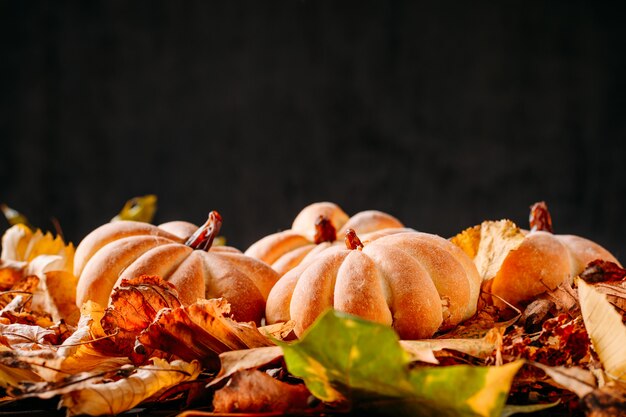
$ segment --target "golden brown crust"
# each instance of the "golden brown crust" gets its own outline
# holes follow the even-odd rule
[[[79,278],[76,294],[76,302],[79,307],[88,300],[92,300],[103,306],[108,305],[110,295],[122,271],[144,253],[157,246],[172,243],[169,239],[156,236],[129,236],[109,243],[90,258]]]
[[[200,251],[194,251],[168,276],[168,281],[174,285],[178,289],[180,301],[184,305],[189,305],[195,303],[198,299],[202,299],[206,298],[205,284],[206,278],[206,274],[204,268],[204,263]]]
[[[500,269],[491,284],[491,293],[503,299],[516,306],[531,300],[538,295],[548,290],[554,289],[562,283],[572,278],[569,254],[565,245],[548,232],[539,231],[529,233],[517,249],[511,251],[504,261]],[[496,297],[493,303],[498,306],[506,305]]]
[[[475,312],[478,294],[472,287],[480,279],[471,260],[458,260],[466,254],[451,248],[451,243],[442,238],[427,234],[411,232],[394,234],[378,239],[361,250],[349,250],[333,245],[284,275],[274,286],[267,301],[266,316],[269,323],[293,319],[296,323],[295,332],[299,337],[324,310],[331,307],[375,321],[392,325],[403,338],[419,338],[430,337],[438,330],[453,326]]]
[[[423,233],[407,233],[392,235],[379,239],[369,246],[388,245],[404,251],[415,259],[429,274],[441,299],[443,310],[443,328],[447,328],[460,322],[467,317],[468,310],[475,312],[476,306],[475,302],[469,303],[470,297],[470,279],[467,275],[464,267],[451,252],[448,246],[449,242],[440,237]],[[472,300],[477,300],[477,296]]]
[[[316,233],[315,224],[319,217],[322,216],[329,220],[336,230],[338,230],[348,221],[349,217],[340,207],[333,203],[329,202],[317,202],[305,207],[296,217],[293,222],[291,229],[298,234],[305,237],[309,241],[314,241],[315,233]]]
[[[240,321],[252,321],[259,325],[265,309],[265,300],[259,289],[242,269],[233,268],[232,262],[223,256],[216,255],[209,252],[201,252],[199,253],[203,258],[204,262],[206,293],[206,298],[216,298],[223,297],[227,299],[231,306],[231,312],[235,320]]]
[[[349,218],[349,219],[338,231],[337,236],[338,240],[343,238],[348,229],[353,229],[359,236],[382,229],[393,228],[403,228],[404,226],[398,219],[386,213],[375,210],[366,210],[358,213]]]
[[[287,230],[266,236],[249,247],[244,253],[248,256],[258,259],[271,265],[277,261],[282,256],[288,252],[296,249],[300,247],[312,244],[311,240],[291,230]]]
[[[293,291],[290,304],[290,317],[296,322],[294,330],[297,336],[301,336],[305,329],[309,327],[319,315],[334,305],[334,292],[335,280],[338,270],[349,251],[344,250],[327,255],[321,254],[315,261],[309,264],[303,270]]]
[[[240,253],[219,253],[221,259],[230,263],[232,269],[237,269],[245,273],[258,289],[263,298],[264,303],[268,296],[271,289],[279,278],[279,276],[273,268],[261,261],[244,255]],[[215,253],[211,251],[209,254],[214,255]],[[254,276],[254,280],[250,278]]]
[[[83,239],[77,248],[75,253],[74,264],[74,275],[79,277],[87,263],[96,252],[109,243],[124,237],[142,235],[160,236],[175,242],[181,242],[182,239],[155,226],[147,223],[132,221],[117,221],[102,225],[93,231]]]
[[[496,296],[493,300],[494,304],[501,307],[505,305],[500,298],[518,307],[533,300],[536,296],[553,289],[565,282],[571,282],[573,278],[582,272],[589,262],[599,259],[619,263],[615,257],[599,245],[587,239],[572,235],[557,235],[543,231],[534,231],[528,233],[518,248],[509,252],[495,278],[486,284],[487,290]]]
[[[555,235],[556,238],[567,247],[571,255],[572,267],[572,276],[576,276],[582,272],[590,262],[599,259],[616,263],[621,266],[618,260],[608,251],[597,243],[581,237],[573,235]]]
[[[290,309],[290,305],[294,289],[303,271],[309,264],[301,264],[283,275],[275,284],[272,288],[268,296],[266,306],[266,321],[270,324],[289,321],[291,317]]]
[[[427,338],[431,336],[440,328],[443,322],[443,311],[440,297],[434,284],[428,273],[421,264],[403,250],[389,245],[373,245],[374,249],[367,247],[363,250],[376,264],[388,285],[389,291],[389,303],[393,318],[393,326],[402,337],[409,340]],[[407,280],[407,276],[412,278]]]
[[[299,247],[287,252],[282,256],[278,258],[275,262],[270,265],[280,276],[284,274],[298,265],[313,251],[319,246],[311,243],[304,246]]]
[[[161,231],[154,226],[133,222],[118,222],[98,229],[81,243],[83,258],[87,260],[80,276],[77,292],[77,302],[79,306],[90,299],[104,306],[108,304],[111,292],[123,279],[136,277],[142,275],[158,275],[176,285],[182,303],[186,305],[195,302],[198,298],[213,297],[225,297],[231,304],[231,310],[235,318],[246,321],[254,321],[259,325],[264,312],[266,297],[279,276],[270,266],[261,261],[244,255],[238,250],[228,247],[216,247],[207,252],[193,249],[180,243],[181,239],[165,231]]]
[[[198,230],[198,226],[192,223],[184,221],[171,221],[158,225],[158,228],[176,236],[183,240],[186,240]]]

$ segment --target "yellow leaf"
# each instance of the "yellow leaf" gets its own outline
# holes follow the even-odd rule
[[[29,225],[28,219],[21,213],[5,204],[0,204],[0,209],[3,213],[10,225],[15,225],[20,224]]]
[[[465,230],[452,238],[451,242],[457,245],[472,258],[483,281],[487,281],[495,277],[505,259],[511,250],[516,249],[521,243],[525,236],[524,232],[510,220],[500,220],[498,221],[486,221],[477,226],[472,227]]]
[[[149,195],[135,197],[127,201],[119,214],[112,219],[111,221],[128,220],[151,223],[154,217],[157,207],[157,196],[151,194]]]
[[[74,247],[70,242],[67,246],[60,236],[55,237],[49,232],[44,233],[38,229],[34,232],[25,225],[19,224],[8,229],[4,234],[2,238],[2,251],[0,259],[4,261],[32,262],[38,257],[42,255],[53,255],[59,257],[54,265],[55,270],[63,270],[69,273],[73,273]]]
[[[626,326],[622,323],[621,316],[607,300],[605,295],[601,294],[592,286],[579,279],[578,288],[581,310],[586,329],[592,342],[593,347],[598,355],[607,375],[614,379],[626,382]]]
[[[110,382],[101,381],[100,383],[92,382],[75,391],[64,394],[61,400],[61,406],[67,407],[67,415],[71,416],[84,414],[91,415],[114,415],[129,410],[146,399],[158,393],[179,383],[196,379],[202,369],[196,360],[190,363],[178,360],[169,363],[163,360],[154,357],[152,365],[148,365],[137,368],[134,373],[126,378]]]

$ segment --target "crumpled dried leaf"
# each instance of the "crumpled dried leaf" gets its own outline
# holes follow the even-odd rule
[[[458,325],[454,328],[438,337],[442,339],[474,339],[483,338],[492,328],[507,328],[516,322],[519,318],[520,314],[516,315],[505,321],[498,321],[500,318],[500,313],[498,307],[491,305],[485,305],[473,316],[469,319]]]
[[[593,373],[580,367],[570,367],[558,366],[554,367],[548,366],[538,363],[532,363],[532,365],[542,370],[557,384],[575,393],[580,398],[582,398],[593,391],[597,388],[597,383]]]
[[[33,325],[17,324],[7,324],[9,325],[0,324],[0,333],[14,350],[37,350],[46,345],[53,345],[58,342],[58,333],[51,329]]]
[[[134,363],[141,363],[148,359],[145,351],[139,354],[135,351],[136,337],[152,323],[162,309],[179,307],[182,305],[178,299],[175,287],[157,276],[150,276],[145,275],[129,280],[123,280],[120,286],[116,288],[111,297],[111,304],[106,310],[101,322],[105,334],[111,337],[94,343],[94,347],[104,353],[109,353],[117,356],[121,355],[131,357]]]
[[[497,221],[484,221],[480,225],[469,228],[455,236],[450,241],[463,249],[474,262],[483,281],[487,281],[495,277],[508,253],[512,250],[516,249],[521,243],[525,236],[524,232],[510,220],[501,220]]]
[[[623,318],[626,311],[626,281],[620,281],[618,282],[608,282],[595,284],[594,288],[599,292],[606,295],[608,301],[621,311]]]
[[[603,295],[582,280],[578,280],[578,290],[582,314],[587,331],[597,354],[607,375],[614,379],[626,382],[626,327],[622,322],[621,317]]]
[[[57,382],[33,384],[28,386],[21,398],[35,397],[46,399],[62,394],[60,405],[68,408],[67,416],[86,414],[91,415],[104,415],[117,414],[132,408],[146,399],[178,383],[195,379],[199,374],[201,369],[197,362],[188,363],[176,360],[171,363],[155,358],[152,364],[136,368],[131,366],[112,373],[77,373]]]
[[[151,223],[157,209],[157,196],[152,194],[148,195],[142,196],[132,198],[125,203],[119,214],[114,217],[111,221],[128,220]]]
[[[545,321],[539,334],[527,334],[523,327],[516,326],[503,337],[502,355],[510,360],[521,358],[537,362],[550,366],[570,366],[588,364],[591,359],[589,338],[581,318],[577,317],[573,319],[564,313]]]
[[[59,235],[55,239],[50,232],[43,234],[40,230],[32,231],[24,225],[16,225],[6,231],[2,238],[3,245],[1,258],[0,281],[0,287],[4,290],[15,290],[14,286],[21,277],[35,276],[39,278],[38,285],[32,292],[31,304],[27,307],[33,312],[48,313],[56,323],[62,319],[71,324],[76,324],[80,314],[75,304],[75,296],[77,279],[73,274],[74,247],[70,242],[67,246]]]
[[[277,323],[270,325],[263,326],[258,328],[259,332],[260,332],[267,337],[270,337],[279,340],[286,340],[292,336],[292,334],[295,339],[295,335],[292,333],[296,323],[294,320],[288,320],[290,321]]]
[[[255,370],[240,370],[235,373],[226,386],[215,392],[213,403],[215,413],[258,412],[294,412],[306,410],[310,394],[307,388],[302,384],[292,385],[275,379],[263,372]]]
[[[504,328],[493,328],[483,338],[473,339],[434,339],[424,340],[400,341],[401,346],[409,353],[414,354],[415,350],[430,350],[431,352],[438,351],[445,349],[461,352],[477,358],[484,359],[490,356],[502,343],[502,336],[504,332]]]
[[[198,359],[209,369],[219,369],[219,354],[227,351],[267,346],[273,346],[272,342],[260,332],[254,323],[239,323],[228,317],[230,312],[230,306],[225,299],[200,300],[190,306],[164,311],[157,318],[137,339],[143,346],[173,354],[185,360]]]
[[[622,281],[626,276],[626,270],[615,263],[599,259],[591,262],[586,266],[585,270],[579,274],[580,278],[589,283],[607,282],[616,281]]]
[[[47,381],[59,380],[64,375],[88,372],[96,373],[112,371],[130,363],[127,357],[104,355],[93,347],[89,342],[95,337],[101,337],[105,335],[100,323],[104,313],[104,309],[93,301],[88,301],[81,309],[81,317],[76,330],[62,344],[57,347],[55,357],[38,364],[46,366],[37,371]]]
[[[212,380],[208,386],[213,386],[237,372],[243,370],[254,370],[268,365],[279,360],[283,357],[283,350],[278,346],[272,346],[270,347],[263,347],[225,352],[219,355],[221,366],[219,374]]]

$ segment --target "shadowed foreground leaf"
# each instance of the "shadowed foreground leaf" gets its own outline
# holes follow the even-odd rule
[[[499,367],[481,367],[460,365],[445,367],[422,367],[410,370],[408,354],[400,347],[397,335],[391,328],[331,310],[320,317],[299,342],[293,344],[279,343],[283,349],[288,370],[293,374],[303,379],[311,393],[325,402],[337,403],[348,402],[355,408],[367,409],[369,413],[382,413],[392,415],[471,417],[477,416],[496,417],[502,412],[514,375],[524,362],[518,361]]]

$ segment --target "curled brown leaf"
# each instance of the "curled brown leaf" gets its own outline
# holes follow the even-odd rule
[[[277,380],[263,372],[255,370],[243,370],[235,373],[227,385],[216,392],[214,397],[213,404],[215,413],[252,412],[294,412],[307,410],[310,393],[303,384],[292,385]]]

